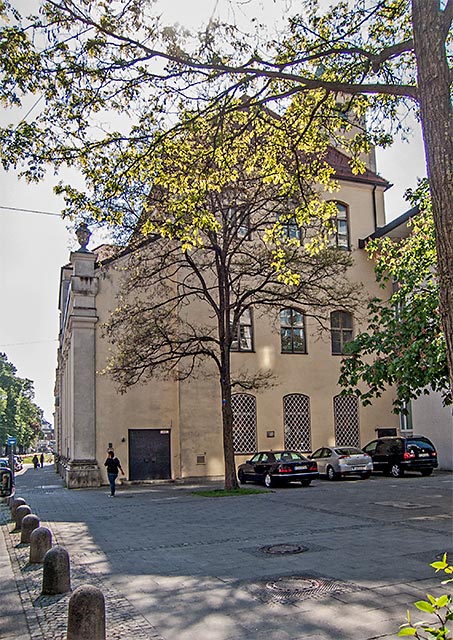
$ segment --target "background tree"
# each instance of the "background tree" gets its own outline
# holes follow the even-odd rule
[[[450,404],[452,400],[450,390],[445,339],[441,324],[439,309],[439,289],[435,237],[430,196],[425,182],[413,195],[413,201],[421,210],[410,222],[411,232],[407,239],[397,241],[387,238],[376,240],[368,244],[367,250],[376,263],[375,269],[378,282],[385,288],[387,281],[393,281],[397,286],[390,299],[372,299],[368,305],[369,313],[368,331],[359,334],[346,348],[348,355],[342,362],[340,382],[348,393],[353,393],[360,397],[364,405],[371,403],[372,399],[380,396],[388,385],[396,385],[395,412],[404,411],[407,403],[423,393],[427,394],[431,390],[443,393],[445,402]]]
[[[40,434],[43,414],[42,410],[33,402],[34,395],[33,384],[30,380],[20,378],[16,375],[17,371],[13,364],[8,361],[6,354],[0,353],[0,441],[3,447],[9,435],[17,438],[17,445],[26,448],[32,444]]]
[[[260,108],[219,114],[216,124],[199,117],[177,133],[162,139],[153,168],[153,186],[140,225],[142,233],[151,237],[144,243],[140,231],[131,239],[132,253],[118,263],[126,278],[117,307],[106,327],[107,336],[114,344],[114,354],[106,369],[122,389],[157,376],[172,376],[182,380],[199,375],[215,377],[219,380],[225,467],[225,488],[237,487],[233,440],[233,418],[231,398],[233,389],[260,390],[273,383],[271,371],[238,369],[231,357],[232,352],[253,350],[250,318],[269,314],[277,325],[281,309],[290,307],[318,319],[321,325],[334,305],[351,310],[359,298],[358,286],[348,282],[344,275],[351,262],[349,253],[326,245],[327,230],[321,218],[331,216],[332,203],[321,202],[312,182],[319,183],[328,174],[317,156],[302,158],[300,150],[287,144],[282,155],[283,143],[275,144],[275,126],[285,124]],[[262,162],[255,164],[250,161],[263,149]],[[311,206],[317,214],[311,218],[306,214]],[[272,146],[280,152],[273,157]]]
[[[23,92],[41,93],[46,104],[32,122],[4,129],[0,134],[3,164],[6,168],[25,160],[25,175],[32,180],[42,179],[46,166],[78,165],[87,181],[88,191],[94,186],[93,198],[84,196],[71,187],[64,188],[68,203],[67,214],[77,214],[83,204],[84,214],[106,220],[118,220],[126,209],[133,213],[144,197],[139,188],[122,197],[115,180],[99,185],[93,172],[97,157],[105,162],[111,152],[119,158],[126,141],[148,149],[149,136],[162,118],[168,121],[173,103],[190,98],[201,104],[212,95],[249,94],[257,101],[284,107],[297,96],[291,108],[305,110],[306,101],[315,101],[315,112],[327,122],[335,112],[331,101],[340,96],[336,115],[344,115],[345,127],[351,109],[368,116],[368,128],[349,145],[353,155],[367,149],[371,141],[384,144],[390,143],[382,118],[401,124],[401,103],[417,109],[422,123],[438,253],[440,314],[446,341],[451,383],[453,378],[453,306],[451,280],[453,269],[453,178],[453,117],[451,96],[453,0],[378,0],[335,3],[332,9],[322,12],[315,0],[306,0],[302,12],[290,18],[288,31],[273,40],[260,37],[261,24],[249,39],[233,25],[211,24],[192,41],[183,30],[164,28],[150,2],[134,0],[111,3],[77,0],[44,0],[40,16],[30,22],[7,27],[2,34],[2,72],[1,95],[6,104],[19,104]],[[128,115],[134,126],[121,132],[105,131],[103,123],[107,111]],[[9,13],[7,1],[0,5],[3,14]],[[360,163],[354,157],[354,168],[360,170]]]

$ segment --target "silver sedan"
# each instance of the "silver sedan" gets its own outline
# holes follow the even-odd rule
[[[348,475],[357,475],[364,479],[369,478],[373,469],[373,463],[371,457],[359,448],[346,446],[342,447],[322,447],[317,450],[309,457],[317,462],[319,475],[325,475],[330,481]]]

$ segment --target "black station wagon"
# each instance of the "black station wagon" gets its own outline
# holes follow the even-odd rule
[[[363,447],[363,451],[369,454],[372,458],[375,471],[381,471],[385,474],[395,477],[402,477],[406,471],[414,471],[419,472],[424,476],[430,475],[433,471],[433,469],[438,467],[437,452],[432,442],[425,436],[419,436],[415,435],[411,437],[383,437],[372,441]]]

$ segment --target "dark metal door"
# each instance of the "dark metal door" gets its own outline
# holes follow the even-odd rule
[[[170,430],[160,429],[129,429],[129,458],[130,480],[142,480],[165,479],[171,478],[170,454]]]

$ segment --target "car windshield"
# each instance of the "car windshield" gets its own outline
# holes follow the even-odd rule
[[[304,458],[302,455],[296,452],[292,451],[286,451],[284,452],[276,452],[275,455],[275,460],[278,461],[284,461],[303,460]]]
[[[337,448],[334,450],[336,454],[345,456],[352,455],[363,455],[363,451],[357,448],[353,447],[345,447],[341,448]]]

